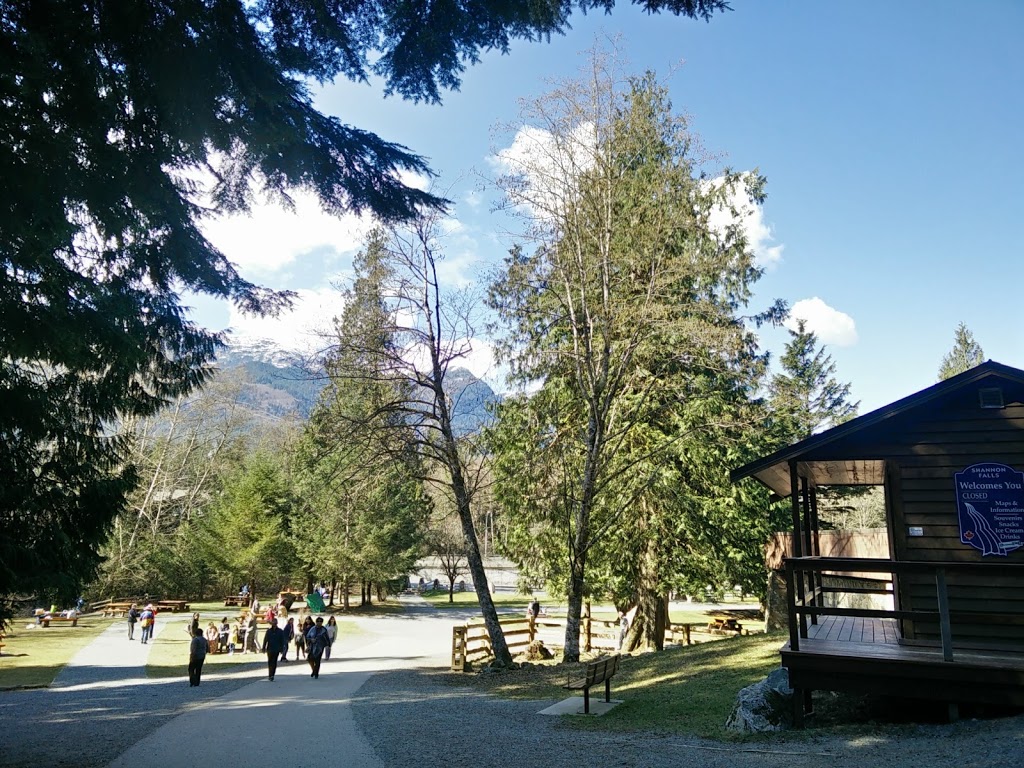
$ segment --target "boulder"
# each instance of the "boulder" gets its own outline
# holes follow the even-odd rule
[[[741,733],[757,733],[783,730],[792,726],[793,691],[789,686],[788,671],[781,667],[769,674],[767,678],[743,689],[738,693],[736,705],[726,724],[726,728]]]

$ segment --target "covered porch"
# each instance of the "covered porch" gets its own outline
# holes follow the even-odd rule
[[[811,437],[733,471],[732,480],[753,477],[790,502],[792,543],[784,564],[789,639],[780,652],[796,694],[796,723],[811,709],[813,690],[849,691],[948,702],[951,717],[961,702],[1024,706],[1024,482],[1024,371],[989,362],[878,410]],[[861,558],[821,556],[818,487],[880,485],[884,490],[889,557]]]

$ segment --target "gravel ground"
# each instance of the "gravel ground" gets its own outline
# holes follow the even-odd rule
[[[531,768],[581,760],[600,766],[700,766],[704,768],[800,768],[804,766],[912,768],[1019,768],[1024,765],[1024,717],[888,729],[875,736],[854,738],[781,736],[739,745],[647,734],[622,734],[575,730],[566,718],[540,716],[536,713],[555,701],[509,701],[440,682],[429,669],[388,669],[396,659],[377,658],[382,671],[374,675],[347,701],[354,722],[384,767],[440,765]],[[251,668],[230,674],[205,676],[200,689],[189,688],[182,679],[146,680],[140,666],[122,663],[118,666],[80,664],[59,678],[59,688],[0,693],[0,767],[104,766],[148,734],[173,719],[252,683],[260,674],[258,662]],[[410,617],[374,620],[375,631],[423,639],[418,622]],[[297,706],[282,724],[288,733],[302,734],[303,712]],[[339,744],[338,765],[345,766],[344,746]],[[252,759],[261,760],[257,736]]]
[[[257,663],[249,670],[205,676],[200,688],[190,688],[182,678],[146,679],[143,668],[145,655],[139,645],[125,646],[122,626],[116,625],[97,639],[98,650],[92,646],[94,663],[80,663],[65,667],[51,688],[0,692],[0,767],[76,766],[83,768],[104,766],[144,736],[175,717],[207,701],[223,696],[251,683],[256,675]],[[180,631],[185,619],[165,621],[162,631]],[[186,664],[183,660],[182,675],[186,674]],[[139,663],[134,663],[132,656],[138,656]]]
[[[990,721],[964,721],[951,725],[906,727],[894,735],[852,738],[777,737],[766,741],[733,745],[703,740],[642,734],[622,734],[575,730],[559,717],[537,716],[538,712],[555,701],[509,701],[438,683],[424,672],[407,671],[377,674],[364,684],[353,703],[355,721],[386,766],[435,765],[469,765],[481,768],[540,768],[571,760],[602,766],[737,768],[798,768],[803,766],[913,768],[1016,768],[1024,767],[1024,716]]]

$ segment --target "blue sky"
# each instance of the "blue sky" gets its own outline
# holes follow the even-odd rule
[[[485,170],[490,153],[509,145],[511,134],[493,133],[497,124],[517,124],[518,100],[546,92],[546,79],[573,76],[596,37],[617,35],[635,73],[651,68],[670,84],[675,110],[687,113],[706,147],[737,171],[758,168],[768,179],[768,199],[760,213],[762,247],[779,255],[758,284],[753,309],[780,297],[805,315],[833,354],[839,379],[850,383],[864,413],[934,383],[942,356],[950,349],[957,322],[967,323],[989,358],[1024,368],[1021,289],[1024,248],[1024,3],[1017,0],[798,3],[733,0],[733,10],[707,24],[664,15],[648,16],[621,1],[613,14],[575,15],[572,30],[546,44],[515,44],[510,56],[489,55],[466,72],[461,91],[447,94],[442,107],[384,99],[380,85],[335,84],[317,92],[317,105],[346,122],[375,132],[425,155],[439,176],[435,186],[452,197],[459,233],[450,252],[452,279],[473,280],[503,255],[510,242],[497,236],[504,225],[475,190],[474,169]],[[293,317],[270,324],[230,315],[226,306],[195,300],[199,322],[289,341],[311,317],[330,316],[331,284],[344,277],[365,222],[331,221],[302,199],[296,215],[260,208],[248,220],[216,222],[209,233],[249,278],[269,286],[303,290],[304,305]],[[782,329],[763,333],[762,345],[778,357],[788,335]]]

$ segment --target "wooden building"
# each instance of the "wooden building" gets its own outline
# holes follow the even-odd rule
[[[812,690],[840,690],[908,696],[947,702],[954,717],[958,703],[1024,704],[1024,371],[989,361],[957,376],[732,471],[732,480],[754,477],[781,497],[792,499],[793,556],[785,559],[789,639],[780,652],[797,695],[797,725],[812,705]],[[820,556],[817,488],[838,485],[876,485],[884,488],[889,549],[888,558],[840,558]],[[885,608],[850,608],[840,593],[879,593],[889,600]]]

